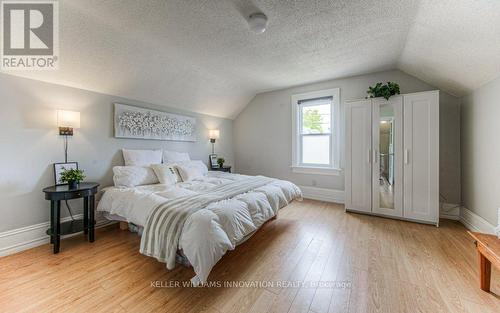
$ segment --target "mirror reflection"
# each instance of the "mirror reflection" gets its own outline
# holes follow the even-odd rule
[[[394,110],[389,104],[381,106],[380,111],[379,143],[379,153],[380,157],[379,161],[379,206],[382,208],[387,208],[394,209]]]

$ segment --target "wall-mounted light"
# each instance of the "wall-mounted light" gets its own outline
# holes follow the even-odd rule
[[[209,130],[209,137],[210,141],[212,144],[212,154],[214,154],[214,145],[216,141],[216,139],[219,139],[220,135],[220,131],[218,130]]]
[[[57,110],[57,124],[59,128],[59,133],[60,135],[69,136],[73,136],[73,129],[77,129],[80,128],[80,112],[72,111]]]
[[[59,128],[59,135],[64,136],[64,143],[65,163],[69,162],[68,161],[68,136],[73,136],[73,129],[77,129],[80,128],[80,112],[73,111],[57,110],[57,124]]]

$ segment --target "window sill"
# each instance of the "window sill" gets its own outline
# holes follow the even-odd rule
[[[291,166],[292,170],[293,173],[304,174],[311,174],[322,175],[337,176],[341,175],[342,171],[342,169],[332,168],[314,167],[304,166]]]

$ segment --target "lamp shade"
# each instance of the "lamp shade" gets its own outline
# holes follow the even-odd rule
[[[72,111],[57,110],[57,126],[60,127],[76,128],[80,128],[80,112]]]
[[[218,130],[209,130],[209,138],[212,139],[219,139],[220,133],[220,131]]]

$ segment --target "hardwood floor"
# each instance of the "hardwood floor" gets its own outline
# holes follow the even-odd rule
[[[249,240],[226,255],[213,270],[210,276],[211,283],[236,282],[262,282],[260,288],[240,287],[168,288],[168,284],[188,281],[193,275],[192,269],[180,266],[168,272],[164,265],[139,253],[139,237],[116,226],[97,230],[96,241],[91,245],[79,236],[63,240],[60,254],[52,255],[49,244],[0,259],[0,312],[48,311],[81,312],[303,312],[317,313],[340,312],[500,312],[500,274],[493,268],[491,294],[479,289],[477,255],[472,241],[461,224],[451,221],[442,221],[441,228],[344,212],[343,206],[308,200],[302,202],[295,202],[282,210],[278,219],[269,222]],[[338,282],[335,286],[318,287],[311,282]],[[292,286],[283,286],[287,281]],[[302,285],[295,282],[310,282]]]

